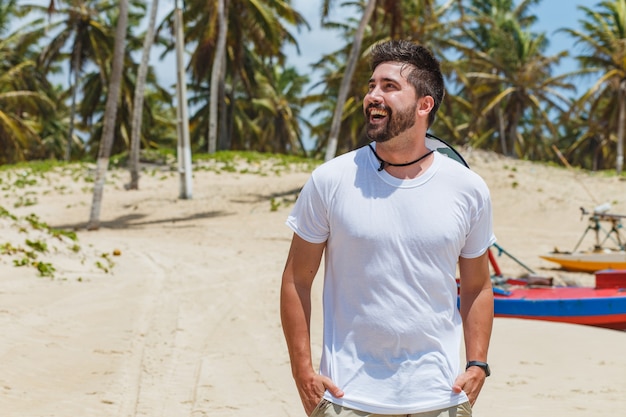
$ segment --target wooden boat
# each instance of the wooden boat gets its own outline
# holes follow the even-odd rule
[[[595,287],[575,286],[554,286],[552,278],[536,276],[532,270],[495,243],[494,247],[507,255],[529,271],[529,276],[522,278],[509,278],[503,276],[491,249],[489,249],[489,258],[493,271],[492,280],[494,296],[494,317],[517,318],[587,325],[619,330],[626,330],[626,270],[605,270],[595,272]]]
[[[581,287],[555,286],[550,278],[537,277],[531,269],[497,244],[493,244],[494,248],[507,255],[531,273],[527,278],[504,278],[490,248],[488,252],[491,265],[493,270],[492,281],[494,296],[494,316],[499,317],[530,319],[587,325],[619,330],[626,330],[626,264],[614,263],[612,257],[604,256],[601,261],[612,260],[608,263],[591,263],[589,258],[579,259],[578,264],[568,264],[568,267],[586,267],[592,272],[596,271],[596,287]],[[621,226],[620,222],[624,215],[606,214],[611,205],[606,204],[595,208],[589,219],[590,224],[574,250],[579,246],[588,231],[594,230],[596,234],[596,250],[601,249],[603,244],[614,235],[620,252],[626,251],[619,233]],[[432,135],[428,135],[427,146],[431,149],[441,152],[455,159],[469,168],[468,164],[456,150],[442,140]],[[609,222],[612,227],[603,240],[599,240],[600,222]],[[555,258],[556,253],[551,255],[552,259],[547,260],[568,259],[563,257]],[[617,270],[597,271],[611,267]],[[617,257],[618,262],[626,259]],[[582,207],[583,215],[588,214]],[[563,252],[557,255],[568,255]]]
[[[564,252],[560,253],[556,252],[546,255],[541,255],[540,258],[559,264],[563,270],[578,272],[587,272],[591,273],[602,270],[611,269],[626,269],[626,251],[605,251],[601,252],[573,252],[575,253]]]
[[[611,205],[605,204],[597,207],[590,213],[583,208],[581,210],[583,215],[588,215],[589,224],[572,252],[561,252],[556,250],[546,255],[539,255],[543,259],[558,263],[563,270],[581,272],[592,272],[608,269],[626,269],[626,241],[620,234],[622,227],[621,221],[626,215],[608,213]],[[591,251],[577,251],[585,236],[590,231],[595,232],[595,243]],[[615,242],[614,247],[607,247],[607,241]],[[611,226],[605,231],[602,227],[602,223]],[[605,236],[600,236],[602,231]]]
[[[596,287],[561,287],[534,283],[530,280],[518,279],[509,279],[504,282],[494,286],[494,315],[498,317],[517,318],[587,325],[619,330],[626,330],[626,270],[609,270],[596,272]]]

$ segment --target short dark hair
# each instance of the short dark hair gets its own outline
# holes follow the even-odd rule
[[[429,49],[425,47],[406,40],[391,40],[377,43],[372,47],[370,55],[371,70],[374,71],[379,64],[386,62],[396,62],[411,65],[410,71],[407,76],[407,80],[414,86],[416,93],[418,97],[431,96],[435,102],[433,108],[429,116],[428,123],[429,127],[434,121],[435,115],[443,100],[445,90],[443,76],[440,68],[440,64]]]

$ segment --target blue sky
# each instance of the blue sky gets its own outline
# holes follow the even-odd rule
[[[550,43],[547,54],[552,55],[564,50],[568,50],[571,57],[581,53],[580,47],[575,46],[572,39],[566,34],[556,32],[559,28],[566,27],[574,29],[580,29],[579,21],[585,17],[584,13],[578,9],[578,5],[593,9],[598,2],[597,0],[543,0],[541,4],[535,8],[538,21],[535,26],[536,30],[545,32]],[[561,67],[560,72],[568,72],[576,69],[576,64],[572,57],[564,59],[561,63]]]

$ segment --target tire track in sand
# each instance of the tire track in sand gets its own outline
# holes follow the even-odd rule
[[[227,300],[211,300],[211,309],[204,303],[198,293],[214,294],[219,292],[212,283],[185,270],[184,261],[168,262],[167,258],[145,250],[142,256],[153,272],[148,297],[133,331],[131,353],[125,365],[125,387],[119,417],[148,417],[178,417],[203,415],[194,412],[198,400],[197,396],[205,362],[204,358],[210,342],[209,322],[215,319],[211,312],[220,311],[219,315],[228,315],[231,308],[225,306]]]

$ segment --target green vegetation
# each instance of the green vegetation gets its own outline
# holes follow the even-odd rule
[[[21,217],[15,215],[0,205],[0,220],[5,219],[9,221],[5,228],[5,232],[0,243],[0,260],[7,260],[17,267],[31,267],[35,269],[40,277],[57,278],[58,268],[53,264],[45,260],[46,255],[53,254],[65,254],[67,258],[72,258],[76,264],[83,264],[88,261],[89,255],[80,246],[75,232],[57,229],[53,228],[41,221],[37,215],[31,214]],[[93,267],[106,273],[110,273],[115,265],[109,254],[104,253],[94,256]],[[15,230],[17,234],[6,233],[11,229]]]
[[[386,38],[412,39],[430,47],[440,57],[455,57],[443,63],[448,92],[432,131],[457,146],[466,145],[523,159],[561,163],[557,150],[571,166],[595,170],[622,169],[617,162],[623,153],[626,95],[620,93],[626,84],[626,0],[601,1],[591,8],[580,8],[585,18],[578,22],[566,22],[561,31],[571,37],[573,48],[547,56],[549,34],[534,32],[532,26],[538,20],[532,9],[542,0],[466,0],[447,2],[405,0],[377,3],[376,18],[369,21],[340,125],[338,150],[340,154],[363,143],[361,102],[369,74],[365,51],[376,41]],[[191,0],[184,3],[185,40],[190,56],[187,77],[191,147],[194,160],[203,166],[209,157],[225,172],[239,171],[226,152],[235,151],[255,162],[256,152],[321,158],[325,150],[338,92],[358,23],[358,17],[336,22],[332,9],[345,6],[359,16],[367,2],[323,1],[323,26],[339,31],[338,47],[311,67],[319,77],[322,94],[308,91],[309,74],[300,74],[289,64],[284,47],[295,44],[294,32],[304,30],[309,23],[288,2],[231,0],[225,17],[228,21],[226,68],[218,97],[217,153],[208,157],[211,75],[217,42],[217,9],[212,2]],[[28,161],[40,161],[29,168],[35,173],[64,165],[60,160],[95,161],[101,140],[119,3],[112,0],[86,0],[78,6],[67,0],[48,5],[24,5],[12,0],[0,4],[0,165]],[[171,86],[160,85],[151,67],[146,78],[140,138],[143,162],[172,165],[176,159],[176,102]],[[148,12],[146,2],[129,0],[129,23],[120,96],[112,150],[112,166],[127,166],[137,72],[143,41],[142,24]],[[174,53],[174,41],[163,34],[172,30],[172,13],[166,13],[157,41],[171,57]],[[570,55],[580,64],[576,74],[557,74],[558,64]],[[576,91],[577,80],[583,73],[593,84],[589,91]],[[58,84],[59,74],[73,68],[66,85]],[[25,195],[19,206],[36,205],[36,199]],[[315,123],[302,117],[305,106],[315,115]],[[310,132],[310,142],[304,145],[305,129]]]

